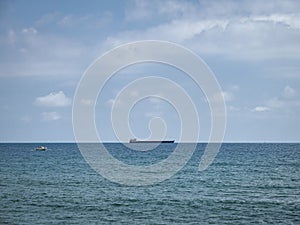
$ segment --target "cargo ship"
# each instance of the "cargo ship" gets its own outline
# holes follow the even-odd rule
[[[145,141],[141,140],[137,140],[136,138],[132,139],[131,140],[130,138],[129,143],[174,143],[174,140],[143,140]]]

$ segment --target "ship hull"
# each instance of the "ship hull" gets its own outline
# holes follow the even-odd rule
[[[136,140],[132,141],[131,139],[130,143],[174,143],[174,140],[170,140],[158,141],[140,141]]]

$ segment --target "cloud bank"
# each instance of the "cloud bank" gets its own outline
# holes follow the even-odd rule
[[[35,101],[36,104],[40,106],[53,107],[62,107],[69,106],[71,103],[72,102],[71,99],[66,96],[63,91],[58,91],[60,92],[53,92],[45,96],[37,97]]]

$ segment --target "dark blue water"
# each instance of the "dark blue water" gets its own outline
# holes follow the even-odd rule
[[[170,179],[156,185],[139,187],[130,187],[110,182],[94,172],[84,160],[75,144],[47,144],[48,150],[44,152],[40,152],[33,150],[38,144],[0,144],[0,224],[300,224],[300,144],[223,144],[220,152],[211,166],[203,172],[198,172],[198,164],[206,144],[199,144],[192,158],[184,168]],[[149,164],[157,162],[167,157],[176,144],[162,146],[150,152],[137,152],[128,150],[121,144],[106,144],[111,154],[127,163],[136,164]]]

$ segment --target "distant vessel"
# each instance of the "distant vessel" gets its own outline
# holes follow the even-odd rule
[[[47,149],[47,147],[43,146],[38,146],[37,148],[36,146],[36,151],[46,151]]]
[[[134,139],[130,139],[129,142],[130,143],[174,143],[174,140],[147,140],[143,141],[141,140],[137,140],[135,137]]]

